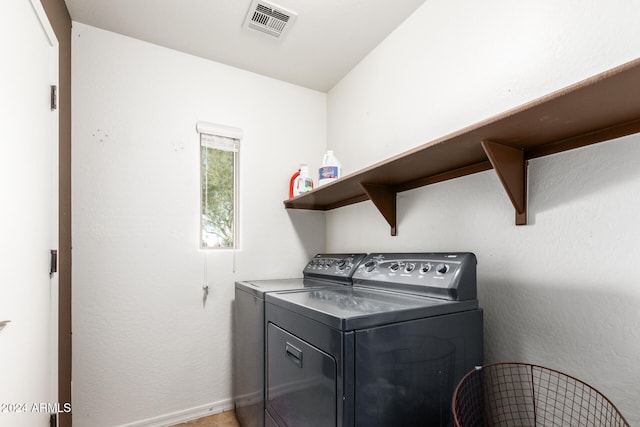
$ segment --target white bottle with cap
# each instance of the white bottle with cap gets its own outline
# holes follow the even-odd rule
[[[328,150],[323,159],[323,163],[319,170],[319,178],[318,185],[320,186],[336,180],[341,176],[341,164],[336,158],[334,154],[333,150]]]
[[[297,196],[312,190],[314,187],[313,181],[309,175],[309,169],[307,164],[304,163],[300,165],[300,173],[295,179],[293,187],[293,195]]]

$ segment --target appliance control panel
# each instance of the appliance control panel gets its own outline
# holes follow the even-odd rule
[[[471,253],[371,253],[359,265],[353,277],[353,284],[387,289],[452,300],[476,299],[476,256]]]
[[[365,253],[347,254],[318,254],[311,259],[304,268],[303,273],[303,277],[313,277],[339,281],[346,280],[350,281],[358,266],[366,257]]]

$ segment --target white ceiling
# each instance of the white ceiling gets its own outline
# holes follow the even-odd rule
[[[72,20],[163,46],[306,87],[325,92],[329,90],[426,0],[270,0],[276,4],[299,14],[284,38],[278,39],[259,32],[241,29],[252,0],[65,0]]]

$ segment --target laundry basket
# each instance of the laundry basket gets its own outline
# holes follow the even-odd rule
[[[594,426],[611,427],[620,426],[629,427],[628,423],[613,404],[604,396],[586,383],[558,371],[535,365],[519,363],[496,363],[477,368],[466,375],[458,384],[454,391],[452,406],[454,425],[458,427],[514,427],[518,426],[534,427],[569,426],[573,427]]]

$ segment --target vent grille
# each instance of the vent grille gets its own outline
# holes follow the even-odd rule
[[[297,15],[296,13],[264,0],[254,0],[251,5],[244,22],[243,28],[255,30],[280,39],[288,30],[294,21]]]

